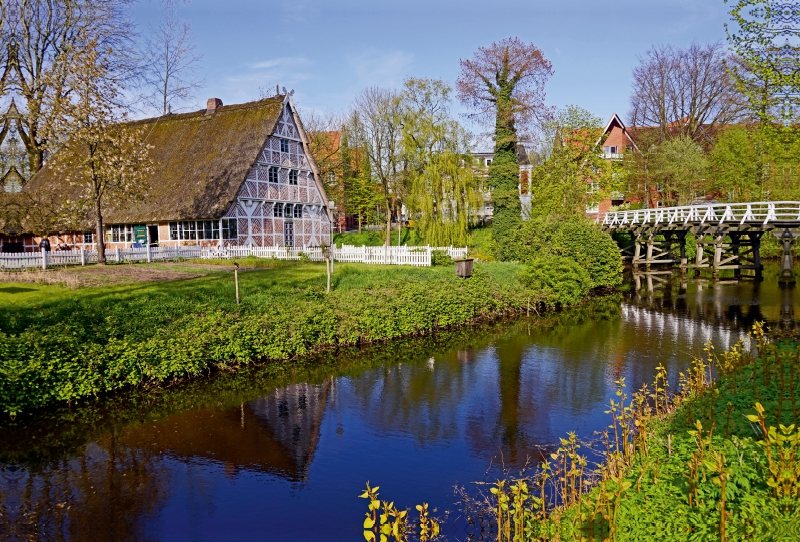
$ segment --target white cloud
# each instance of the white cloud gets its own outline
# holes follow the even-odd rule
[[[261,60],[246,64],[239,70],[231,73],[222,79],[220,86],[222,94],[226,96],[226,103],[236,103],[258,99],[262,90],[267,94],[271,94],[276,85],[290,89],[302,82],[312,78],[312,73],[306,68],[313,63],[307,58],[303,57],[282,57],[278,58]]]
[[[288,67],[293,68],[299,66],[309,65],[311,63],[309,59],[302,57],[282,57],[253,63],[248,66],[252,69],[259,70],[283,67]]]

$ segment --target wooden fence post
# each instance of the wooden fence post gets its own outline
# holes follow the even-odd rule
[[[47,251],[43,249],[41,250],[42,256],[42,269],[45,270],[47,269]]]
[[[121,248],[117,247],[115,249],[115,258],[117,263],[121,263],[121,258],[120,249]]]
[[[151,263],[152,261],[151,250],[150,243],[147,243],[146,246],[146,259],[147,263]]]
[[[237,262],[234,262],[235,288],[235,292],[236,302],[238,306],[240,304],[239,293],[238,273],[239,265]]]
[[[86,265],[86,260],[85,247],[82,246],[80,249],[81,261],[81,265],[84,266]]]

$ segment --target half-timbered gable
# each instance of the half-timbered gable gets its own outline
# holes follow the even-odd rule
[[[308,140],[291,96],[276,96],[255,102],[226,106],[218,99],[210,99],[205,110],[179,115],[170,115],[130,123],[131,128],[140,130],[154,163],[148,198],[142,201],[107,201],[105,239],[110,246],[126,247],[135,244],[272,247],[277,246],[311,247],[329,243],[330,219],[326,194],[313,159],[308,150]],[[75,186],[64,182],[57,152],[53,159],[23,188],[56,200],[64,201],[81,197]],[[92,218],[87,216],[85,224],[76,225],[77,231],[51,236],[51,243],[90,246]],[[39,239],[30,236],[30,246],[35,247]]]
[[[235,203],[225,216],[237,219],[237,244],[241,246],[262,246],[266,247],[283,246],[317,246],[328,241],[330,227],[323,189],[319,185],[306,152],[307,146],[296,122],[292,104],[288,101],[272,135],[268,139],[239,192]]]

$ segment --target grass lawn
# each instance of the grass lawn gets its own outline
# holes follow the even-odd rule
[[[516,280],[519,265],[503,263],[479,264],[472,279],[455,278],[453,266],[425,268],[337,263],[330,294],[325,293],[326,272],[322,263],[295,262],[268,269],[244,268],[239,274],[241,305],[235,303],[233,274],[230,264],[217,266],[206,264],[145,264],[88,268],[100,282],[106,273],[110,285],[72,288],[63,285],[3,282],[0,286],[0,361],[0,409],[13,413],[54,402],[71,400],[131,385],[152,384],[200,374],[215,368],[249,363],[254,360],[284,360],[333,346],[364,343],[428,333],[438,328],[462,325],[481,318],[522,310],[533,295]],[[125,268],[124,283],[119,283],[121,268]],[[161,280],[154,279],[152,272],[161,273]]]

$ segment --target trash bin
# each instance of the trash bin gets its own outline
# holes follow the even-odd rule
[[[456,276],[464,278],[468,278],[472,276],[473,270],[473,263],[474,259],[468,259],[455,260],[456,272]]]

